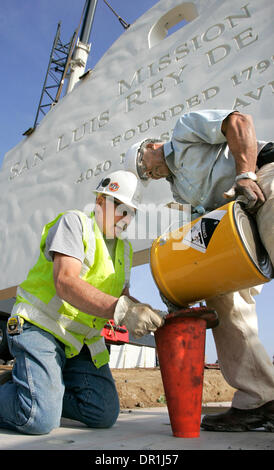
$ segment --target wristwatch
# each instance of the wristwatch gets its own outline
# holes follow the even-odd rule
[[[235,179],[236,182],[242,179],[250,179],[254,181],[257,181],[257,177],[256,174],[250,171],[251,172],[247,172],[237,175]]]

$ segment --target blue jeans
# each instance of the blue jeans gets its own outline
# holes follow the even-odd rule
[[[52,335],[25,321],[21,334],[9,336],[9,345],[11,353],[16,358],[13,370],[13,380],[6,383],[0,387],[0,427],[18,431],[27,434],[46,434],[60,425],[61,416],[80,421],[93,428],[105,428],[110,427],[115,423],[119,413],[119,400],[115,385],[108,364],[98,369],[93,364],[88,350],[85,346],[77,357],[69,359],[65,358],[64,345]]]

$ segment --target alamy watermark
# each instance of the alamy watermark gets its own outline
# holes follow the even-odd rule
[[[131,240],[154,240],[160,237],[160,242],[164,243],[171,240],[173,250],[183,250],[190,247],[182,243],[186,226],[190,231],[191,215],[191,204],[179,204],[175,202],[168,204],[158,204],[151,203],[138,205],[138,210],[134,211],[125,204],[116,205],[112,203],[106,204],[103,210],[100,206],[91,203],[86,205],[83,210],[88,215],[95,210],[97,224],[99,219],[113,229],[106,233],[106,238],[113,238],[113,235],[120,238],[128,238]]]

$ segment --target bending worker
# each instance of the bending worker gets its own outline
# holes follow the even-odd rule
[[[174,198],[178,202],[191,204],[194,218],[217,208],[227,203],[227,197],[245,197],[247,210],[252,213],[256,220],[261,239],[274,265],[274,144],[257,141],[252,117],[232,110],[203,110],[182,115],[177,121],[170,141],[166,143],[153,139],[148,139],[132,146],[127,152],[125,158],[125,168],[131,171],[143,180],[165,178],[169,181]],[[228,383],[237,390],[233,397],[232,406],[226,413],[204,416],[202,426],[205,430],[223,431],[246,431],[263,426],[269,430],[274,430],[274,368],[258,337],[255,303],[253,296],[257,288],[252,288],[207,299],[207,306],[216,310],[218,314],[219,324],[213,331],[220,366],[223,374]]]
[[[59,426],[61,416],[80,421],[91,427],[104,428],[112,426],[116,421],[119,411],[119,399],[108,364],[109,356],[101,330],[109,319],[113,319],[119,325],[125,325],[131,334],[137,337],[153,331],[163,323],[163,314],[130,298],[128,287],[132,257],[132,248],[128,241],[120,236],[130,222],[138,206],[139,182],[135,175],[122,171],[116,171],[104,178],[97,187],[95,211],[89,217],[79,211],[68,211],[46,225],[43,230],[40,247],[40,256],[34,267],[30,270],[26,280],[18,288],[16,302],[8,323],[8,337],[11,354],[15,357],[12,379],[0,387],[0,426],[28,434],[44,434]]]

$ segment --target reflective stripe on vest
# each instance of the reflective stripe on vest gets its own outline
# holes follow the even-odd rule
[[[100,334],[104,325],[108,320],[81,312],[70,305],[57,296],[51,271],[53,263],[45,259],[43,252],[47,235],[49,230],[63,214],[60,214],[55,220],[45,226],[42,236],[39,260],[29,274],[27,280],[18,287],[17,298],[13,313],[21,316],[37,326],[50,332],[66,345],[66,357],[71,357],[79,353],[84,343],[89,348],[93,361],[98,368],[109,361],[109,357],[104,340]],[[105,292],[118,297],[129,280],[132,258],[132,251],[131,246],[127,240],[117,242],[115,254],[115,269],[111,261],[101,233],[98,228],[93,213],[90,218],[78,211],[68,211],[77,213],[81,220],[83,229],[83,240],[85,251],[85,256],[80,273],[80,277],[96,287],[96,280],[98,276],[100,286]],[[43,286],[43,275],[48,287],[50,291],[44,293]],[[29,290],[36,292],[44,301],[34,295]],[[39,276],[39,288],[37,293],[37,276]],[[107,284],[104,284],[104,271]],[[99,254],[95,250],[99,248]],[[36,287],[33,289],[33,282]],[[123,252],[123,260],[121,257]]]

